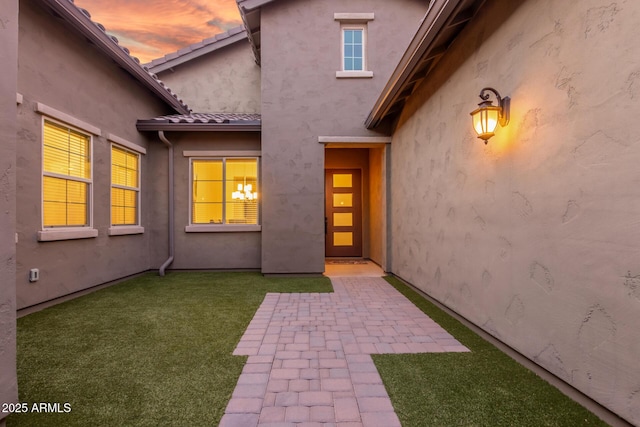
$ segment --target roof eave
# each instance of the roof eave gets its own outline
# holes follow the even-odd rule
[[[256,64],[261,65],[261,38],[260,34],[261,8],[276,0],[237,0],[238,8],[247,33],[247,36],[253,50]]]
[[[260,121],[251,121],[220,123],[168,123],[164,122],[139,120],[136,125],[137,131],[169,131],[192,132],[261,132],[261,125]]]
[[[248,11],[250,11],[256,9],[274,1],[276,0],[237,0],[238,6]]]
[[[88,17],[77,7],[68,0],[40,0],[55,12],[71,26],[95,45],[100,50],[108,56],[122,68],[128,72],[178,113],[187,114],[191,111],[174,95],[169,92],[166,87],[152,77],[147,71],[116,43],[107,33],[103,31]]]
[[[426,74],[418,79],[414,74],[423,59],[427,58],[436,60],[443,55],[448,46],[441,46],[437,44],[438,37],[447,27],[460,11],[460,6],[473,6],[476,12],[486,0],[434,0],[430,6],[420,26],[411,42],[373,107],[365,122],[365,126],[369,129],[373,129],[379,126],[386,119],[394,119],[390,116],[396,113],[393,108],[398,101],[407,96],[404,92],[411,89],[410,85],[424,78]],[[472,17],[466,17],[465,23],[469,21]]]

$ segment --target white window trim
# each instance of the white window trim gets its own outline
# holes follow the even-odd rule
[[[257,150],[243,151],[236,150],[232,151],[201,150],[200,150],[183,150],[183,157],[190,157],[202,159],[210,158],[214,159],[219,158],[259,158],[261,155],[261,151]]]
[[[38,102],[35,106],[35,111],[43,115],[56,120],[67,126],[75,128],[83,133],[89,133],[95,136],[101,136],[101,130],[99,128],[53,108]]]
[[[93,238],[98,236],[98,230],[93,227],[93,178],[94,168],[93,159],[94,149],[93,145],[94,135],[89,132],[85,129],[70,125],[69,121],[63,121],[59,119],[43,115],[41,119],[41,131],[42,133],[40,146],[41,152],[41,193],[40,197],[41,215],[41,230],[37,232],[38,241],[51,241]],[[58,124],[69,128],[81,133],[86,134],[89,138],[89,142],[91,173],[89,179],[73,177],[71,179],[89,184],[88,193],[88,224],[85,226],[66,226],[44,227],[44,177],[47,176],[69,179],[69,175],[61,175],[54,173],[44,171],[44,129],[45,121]],[[64,116],[71,121],[75,119],[61,112],[60,115]],[[44,111],[38,110],[38,106],[43,106],[39,102],[36,108],[39,113]],[[50,109],[49,112],[55,112],[55,110]],[[77,121],[81,123],[85,122]]]
[[[190,233],[200,233],[205,232],[209,233],[214,232],[250,232],[261,231],[261,225],[257,224],[238,225],[238,224],[193,224],[185,226],[185,232]]]
[[[143,234],[145,231],[144,227],[139,225],[111,225],[108,230],[108,235],[111,236],[131,235],[138,234]]]
[[[337,77],[339,72],[343,76],[349,75],[354,76],[357,74],[362,74],[371,73],[371,77],[373,73],[367,70],[368,66],[367,59],[367,47],[368,43],[367,36],[367,29],[366,24],[362,25],[354,25],[350,24],[346,25],[342,24],[341,27],[341,65],[342,71],[335,72]],[[345,70],[344,68],[345,54],[344,49],[345,45],[345,41],[344,39],[346,30],[362,30],[362,54],[363,70]]]
[[[336,71],[336,78],[372,78],[373,76],[373,72],[371,71]]]
[[[107,133],[107,137],[112,143],[110,147],[110,198],[109,211],[110,225],[108,232],[108,236],[115,236],[139,234],[143,234],[145,230],[141,223],[141,196],[142,190],[141,186],[142,166],[141,155],[147,153],[145,149],[123,139]],[[111,181],[113,164],[112,151],[114,146],[121,149],[132,153],[138,155],[138,182],[136,188],[115,185],[116,188],[120,188],[130,190],[134,189],[137,193],[137,224],[127,225],[122,224],[114,225],[112,216],[112,192],[111,190],[114,186]],[[130,146],[136,147],[133,150]]]
[[[109,133],[102,135],[109,141],[125,148],[131,151],[133,151],[143,155],[147,153],[145,148],[127,140],[119,137]]]
[[[98,236],[98,229],[84,227],[76,230],[70,229],[50,229],[38,231],[38,241],[51,241],[70,240],[77,239],[94,238]]]
[[[372,78],[375,74],[369,70],[368,57],[368,22],[373,21],[375,17],[374,13],[334,13],[334,20],[340,22],[341,43],[340,52],[340,66],[341,70],[336,71],[336,78]],[[363,70],[344,70],[344,31],[347,29],[361,29],[363,32]]]
[[[375,13],[334,13],[334,20],[339,21],[342,23],[366,23],[375,19]]]
[[[252,232],[261,231],[261,194],[258,200],[257,212],[258,224],[192,224],[193,216],[193,193],[192,189],[193,183],[193,160],[223,160],[224,163],[228,159],[232,160],[239,159],[255,159],[257,162],[257,176],[258,188],[261,189],[260,170],[260,156],[256,155],[249,155],[249,153],[256,153],[256,151],[241,152],[239,151],[227,152],[217,151],[190,151],[186,150],[182,152],[184,157],[189,157],[189,187],[188,192],[189,196],[188,225],[185,226],[185,232],[190,233],[233,232]],[[228,154],[224,156],[219,155],[222,153]],[[226,200],[223,207],[226,208]],[[234,155],[227,155],[232,152]]]

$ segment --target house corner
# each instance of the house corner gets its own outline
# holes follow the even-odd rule
[[[16,302],[15,293],[16,275],[15,271],[16,257],[16,131],[15,124],[16,120],[18,28],[18,0],[9,0],[4,2],[0,14],[0,44],[2,48],[0,52],[0,64],[2,79],[0,79],[0,192],[0,390],[0,403],[11,403],[17,401],[16,350]],[[0,426],[5,426],[5,413],[0,411]]]

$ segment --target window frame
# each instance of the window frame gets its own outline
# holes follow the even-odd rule
[[[189,196],[188,211],[188,223],[185,228],[185,232],[238,232],[261,231],[261,181],[260,177],[261,173],[261,167],[260,156],[252,153],[233,155],[196,155],[192,152],[185,152],[185,156],[189,156],[189,169],[188,192]],[[227,160],[254,160],[256,163],[256,184],[259,194],[256,208],[257,224],[231,224],[227,223],[219,224],[209,224],[193,223],[193,167],[194,161],[222,161],[222,183],[223,189],[226,189],[227,180],[226,173],[226,164]],[[223,217],[223,221],[226,215],[227,201],[224,197],[222,203]]]
[[[341,26],[341,46],[342,72],[349,73],[361,73],[367,71],[367,61],[366,48],[367,44],[366,35],[366,25],[360,25],[346,24]],[[345,67],[346,56],[345,55],[345,49],[346,45],[345,36],[346,31],[351,31],[362,31],[362,68],[358,69],[346,70]]]
[[[340,70],[336,72],[336,78],[372,78],[374,74],[369,68],[368,47],[368,23],[374,20],[374,13],[334,13],[334,20],[340,22]],[[345,70],[345,30],[362,30],[362,60],[363,62],[361,70]]]
[[[144,228],[141,224],[142,218],[141,214],[142,174],[142,156],[147,151],[142,148],[138,148],[133,144],[122,141],[114,142],[115,137],[110,136],[110,172],[109,176],[110,182],[110,199],[109,210],[110,226],[108,231],[108,235],[112,236],[136,234],[140,234],[144,233]],[[137,172],[137,187],[129,187],[113,183],[113,149],[118,149],[130,154],[136,155],[138,167]],[[113,224],[113,188],[136,191],[136,224]]]
[[[93,227],[93,209],[94,205],[93,194],[94,160],[94,127],[90,125],[80,127],[75,124],[83,125],[83,122],[74,119],[74,125],[58,119],[54,117],[56,111],[40,104],[39,103],[35,111],[54,113],[41,116],[41,141],[40,145],[41,153],[41,164],[40,168],[41,172],[40,176],[41,180],[40,204],[41,210],[41,229],[38,233],[38,241],[47,241],[90,238],[98,236],[98,230]],[[44,162],[45,140],[45,126],[47,122],[63,127],[88,137],[89,163],[89,178],[83,178],[46,171]],[[45,226],[44,183],[45,177],[50,177],[67,181],[81,182],[87,184],[87,205],[86,210],[87,224],[75,226],[73,225],[65,225]],[[59,113],[65,117],[64,113]]]

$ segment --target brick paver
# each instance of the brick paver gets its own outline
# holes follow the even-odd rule
[[[334,293],[267,294],[235,350],[233,355],[248,355],[248,359],[221,422],[221,427],[266,427],[271,425],[294,426],[401,426],[370,354],[390,353],[460,352],[468,350],[384,280],[376,277],[332,277]]]

